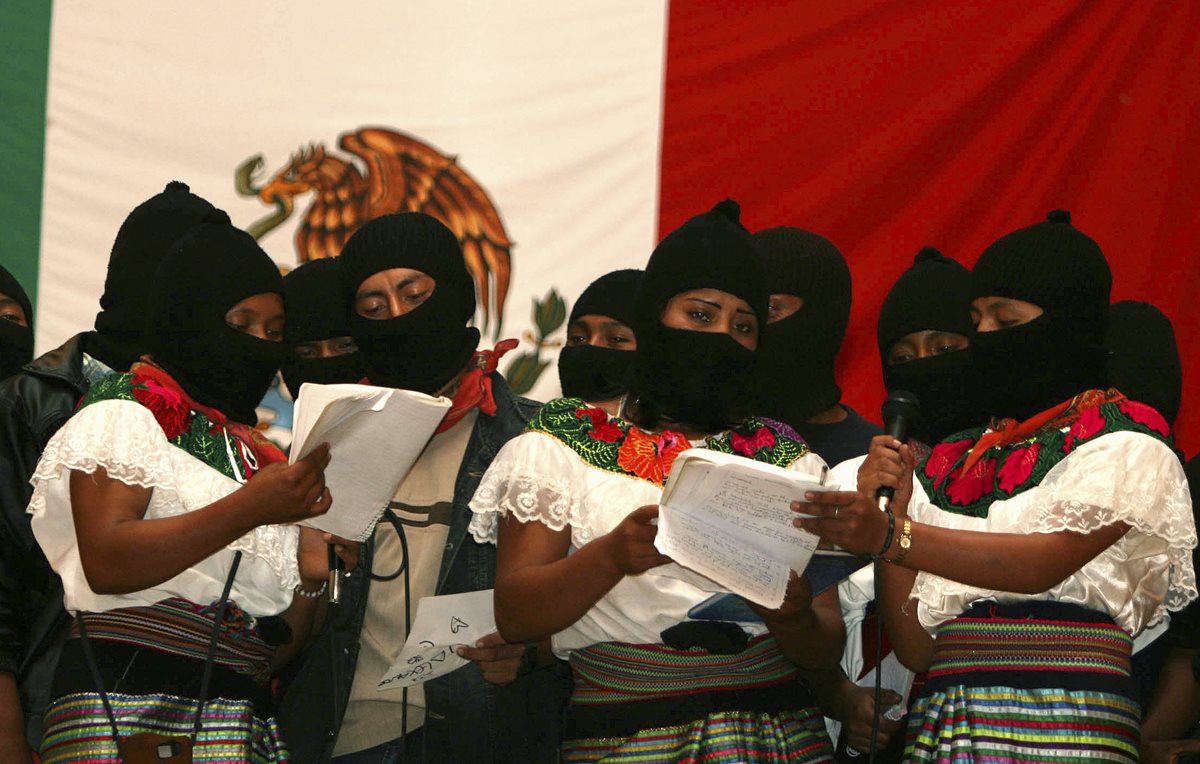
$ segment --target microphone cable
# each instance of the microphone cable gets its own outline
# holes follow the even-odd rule
[[[400,542],[402,559],[397,569],[392,573],[385,575],[376,574],[373,569],[366,572],[370,580],[383,583],[393,581],[403,574],[404,600],[404,618],[406,639],[411,630],[411,579],[409,571],[409,557],[408,544],[403,522],[393,511],[390,506],[384,510],[383,516],[396,532]],[[406,685],[402,690],[401,736],[400,761],[404,760],[407,746],[408,698],[409,689]]]

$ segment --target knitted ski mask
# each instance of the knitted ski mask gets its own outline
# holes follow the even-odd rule
[[[111,250],[103,293],[100,299],[101,310],[95,318],[95,333],[87,339],[86,351],[119,372],[128,369],[147,348],[144,336],[148,291],[146,286],[173,243],[215,209],[208,201],[192,193],[186,183],[171,181],[161,192],[142,203],[131,212],[120,227]]]
[[[1112,353],[1109,359],[1109,384],[1131,399],[1147,404],[1159,411],[1173,428],[1178,414],[1182,392],[1182,375],[1181,360],[1171,320],[1152,304],[1134,301],[1120,301],[1110,307],[1106,345]]]
[[[795,425],[840,403],[841,391],[834,378],[834,364],[847,328],[851,304],[851,275],[842,253],[826,238],[797,228],[777,227],[755,233],[753,243],[763,257],[770,294],[790,294],[803,298],[803,306],[791,316],[765,326],[762,336],[765,346],[759,357],[755,382],[758,404],[757,413]]]
[[[12,274],[0,265],[0,296],[6,297],[17,303],[24,313],[27,326],[23,326],[13,321],[0,317],[0,379],[4,379],[16,372],[33,358],[33,316],[31,303],[24,289]]]
[[[973,384],[980,414],[1024,420],[1085,390],[1105,387],[1107,352],[1104,345],[1111,287],[1111,270],[1098,244],[1070,224],[1070,213],[1058,209],[1048,214],[1047,221],[1017,230],[999,239],[983,252],[972,273],[971,297],[1008,297],[1031,303],[1043,309],[1043,314],[1024,324],[995,331],[975,332],[971,338],[973,366],[977,377]]]
[[[480,331],[466,325],[475,313],[475,292],[458,240],[444,224],[427,214],[410,212],[381,216],[366,223],[347,242],[340,256],[342,294],[349,308],[350,327],[373,384],[418,391],[434,395],[463,370],[479,342]],[[433,277],[436,286],[427,300],[408,314],[377,321],[360,316],[354,310],[355,296],[361,283],[375,273],[395,268],[412,268]]]
[[[922,403],[921,418],[910,434],[924,443],[935,444],[950,434],[981,422],[983,417],[972,412],[968,393],[971,363],[969,348],[894,365],[887,363],[893,346],[905,336],[919,331],[939,331],[970,337],[973,331],[970,313],[970,271],[956,261],[943,255],[935,248],[924,248],[915,256],[912,266],[901,275],[884,300],[877,326],[878,345],[881,358],[884,383],[888,391],[907,390],[915,394]]]
[[[601,401],[615,399],[627,391],[634,355],[633,351],[591,345],[565,346],[560,353],[558,363],[560,381],[564,397],[580,397],[587,401]],[[592,282],[579,297],[569,316],[568,325],[584,315],[608,316],[632,328],[635,322],[633,300],[641,281],[642,270],[626,269],[608,273]]]
[[[249,234],[230,225],[225,213],[217,211],[178,240],[160,264],[147,300],[147,334],[155,362],[169,373],[198,402],[216,409],[236,421],[251,425],[256,424],[255,410],[288,352],[285,343],[261,339],[228,326],[224,316],[242,299],[264,293],[283,293],[282,279],[276,266]]]
[[[329,258],[309,262],[288,273],[283,280],[286,315],[285,340],[291,350],[301,343],[350,336],[348,309],[344,302],[340,279],[339,259]],[[319,384],[356,383],[367,375],[360,351],[332,357],[302,358],[291,352],[281,368],[283,378],[294,399],[298,396],[301,384],[308,382]]]
[[[739,222],[740,209],[736,202],[726,199],[708,212],[690,219],[662,240],[649,259],[636,300],[634,328],[638,343],[634,361],[631,392],[640,423],[651,427],[663,420],[691,426],[703,431],[723,430],[752,412],[748,391],[753,373],[755,354],[727,334],[668,328],[661,323],[664,310],[673,296],[695,289],[710,288],[728,292],[746,301],[754,309],[760,328],[766,324],[767,294],[764,272],[747,231]]]

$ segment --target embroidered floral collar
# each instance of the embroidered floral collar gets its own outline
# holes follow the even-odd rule
[[[1087,392],[1021,423],[1007,419],[990,427],[973,428],[956,433],[934,447],[917,469],[916,476],[934,504],[947,511],[975,517],[986,517],[993,502],[1008,499],[1039,484],[1050,470],[1082,444],[1112,432],[1129,431],[1147,434],[1171,446],[1168,424],[1158,411],[1149,406],[1126,398],[1115,390]]]
[[[130,372],[110,375],[92,386],[79,404],[79,409],[104,400],[123,400],[138,403],[151,412],[169,442],[232,479],[248,478],[264,465],[287,458],[282,452],[255,429],[243,424],[231,421],[221,412],[194,401],[171,376],[159,367],[148,363],[135,363]],[[231,454],[237,458],[239,475],[235,475],[230,459]]]
[[[589,465],[608,471],[662,485],[679,454],[694,446],[682,433],[667,430],[659,434],[649,433],[578,398],[567,398],[547,402],[526,430],[548,434],[570,447]],[[759,461],[786,467],[809,452],[807,445],[793,432],[768,420],[749,419],[737,428],[705,439],[704,448],[743,456]]]

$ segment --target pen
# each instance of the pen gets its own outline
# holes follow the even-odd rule
[[[329,604],[338,604],[340,600],[342,579],[342,575],[344,570],[344,561],[337,555],[334,544],[328,544],[329,570],[328,587],[327,591]]]

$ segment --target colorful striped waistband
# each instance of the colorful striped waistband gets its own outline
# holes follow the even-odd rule
[[[203,606],[178,598],[171,598],[146,607],[124,608],[110,611],[84,613],[89,639],[110,641],[150,648],[162,652],[202,661],[206,658],[214,627],[215,606]],[[231,601],[227,607],[214,660],[215,664],[252,677],[263,683],[270,680],[270,660],[276,651],[256,634],[253,619]],[[71,636],[79,637],[78,624],[72,623]]]
[[[1100,690],[1126,693],[1130,685],[1132,638],[1112,621],[962,616],[938,626],[931,666],[928,672],[927,690],[953,685],[995,685]]]
[[[576,680],[571,703],[584,705],[639,701],[709,692],[720,692],[775,685],[795,679],[798,675],[796,667],[785,658],[770,635],[763,635],[751,639],[745,650],[735,655],[714,654],[698,649],[682,651],[659,644],[600,643],[573,652],[569,660]]]

